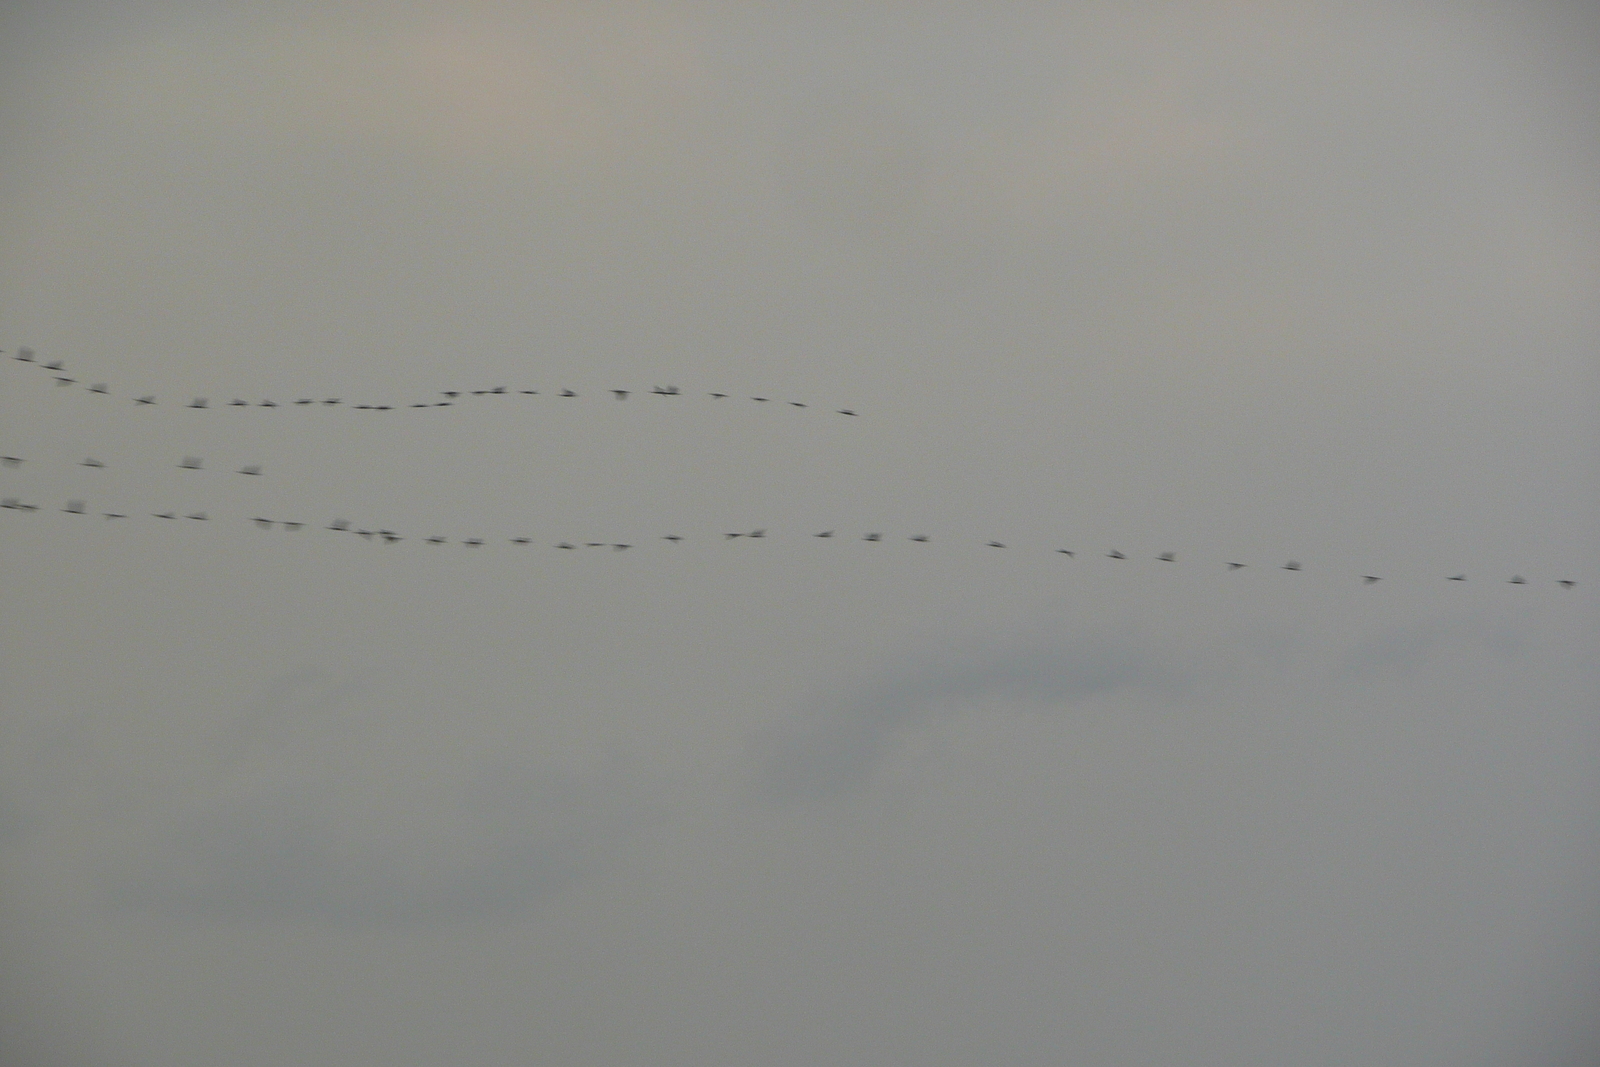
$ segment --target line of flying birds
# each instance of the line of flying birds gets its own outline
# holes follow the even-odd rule
[[[537,389],[502,387],[467,390],[440,390],[439,395],[444,399],[401,403],[353,403],[339,397],[301,397],[281,401],[266,399],[252,402],[238,397],[213,405],[209,397],[194,397],[182,407],[195,410],[217,408],[341,407],[353,410],[384,411],[411,409],[449,408],[468,397],[549,395],[559,398],[577,398],[581,395],[570,387],[546,394]],[[102,382],[85,383],[69,374],[62,360],[42,361],[29,347],[20,347],[11,360],[35,365],[52,374],[57,386],[68,387],[82,385],[89,393],[112,396],[111,386]],[[812,408],[809,403],[766,396],[750,396],[750,400],[760,403],[802,409]],[[655,385],[649,391],[650,395],[666,397],[688,396],[677,385]],[[132,396],[133,403],[142,406],[157,406],[158,398],[151,394]],[[618,400],[625,400],[639,390],[613,388],[605,391]],[[714,401],[732,399],[729,393],[712,391],[705,394]],[[833,413],[853,417],[859,414],[854,408],[832,408]]]
[[[338,533],[350,533],[369,541],[392,545],[410,539],[430,546],[444,546],[453,540],[442,535],[410,538],[388,527],[365,527],[339,517],[321,529]],[[573,551],[598,548],[621,552],[637,547],[635,542],[600,540],[562,541],[552,544],[555,549]],[[257,515],[245,519],[263,531],[276,527],[293,533],[312,528],[312,524],[297,520],[283,520]],[[186,512],[178,509],[148,513],[150,517],[165,520],[210,521],[212,516],[205,510]],[[726,542],[742,539],[763,540],[769,536],[766,528],[721,533],[720,540]],[[24,502],[18,497],[0,498],[0,509],[25,512],[37,512],[43,510],[38,504]],[[91,511],[84,500],[72,499],[58,510],[63,514],[88,515]],[[454,539],[468,548],[481,548],[491,542],[482,536]],[[810,534],[815,539],[856,539],[831,529]],[[887,535],[879,530],[862,533],[858,540],[869,543],[883,542]],[[1306,568],[1299,560],[1288,560],[1276,569],[1298,573]],[[535,543],[530,536],[513,536],[503,540],[512,545],[529,546]],[[107,511],[98,513],[109,521],[135,517],[129,512]],[[929,544],[933,539],[929,534],[913,534],[904,538],[910,543]],[[1162,552],[1153,558],[1166,564],[1179,562],[1176,552]],[[658,538],[675,546],[689,539],[680,534],[667,534]],[[1112,549],[1104,554],[1107,559],[1126,562],[1130,557],[1120,550]],[[978,543],[987,548],[1002,550],[1011,547],[1005,541],[989,540]],[[1364,585],[1374,585],[1383,580],[1383,576],[1367,573],[1359,576]],[[1230,573],[1245,569],[1249,564],[1227,560],[1222,564]],[[1078,551],[1066,548],[1054,548],[1053,554],[1076,560]],[[1509,585],[1535,584],[1518,573],[1506,580]],[[1559,579],[1554,584],[1572,590],[1578,584],[1575,580]],[[1467,582],[1468,575],[1462,573],[1448,576],[1447,581]]]

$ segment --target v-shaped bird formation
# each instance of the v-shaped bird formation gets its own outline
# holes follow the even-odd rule
[[[526,550],[543,545],[564,553],[600,549],[619,554],[651,543],[670,550],[692,541],[728,544],[769,540],[768,528],[631,533],[624,537],[604,536],[537,538],[526,532],[479,533],[465,538],[334,517],[325,522],[306,517],[257,514],[227,515],[214,509],[164,506],[133,508],[123,503],[91,507],[89,497],[72,497],[57,506],[18,495],[0,496],[0,511],[21,515],[40,513],[73,516],[73,523],[96,515],[107,521],[151,519],[186,527],[194,523],[248,525],[262,531],[277,530],[294,534],[309,531],[350,536],[367,543],[388,546],[409,543],[435,549],[454,543],[476,551],[495,543]],[[895,534],[872,529],[855,532],[826,529],[771,534],[771,540],[877,543],[900,541],[924,553],[964,542],[920,530]],[[1098,557],[1118,566],[1133,564],[1137,559],[1114,547],[1095,553],[1043,541],[1025,545],[1014,540],[964,540],[968,548],[1009,551],[1014,555],[1054,556],[1085,564]],[[400,407],[447,407],[468,396],[543,395],[538,390],[491,389],[443,392],[446,400],[406,405],[350,404],[339,398],[302,398],[286,402],[260,401],[253,406],[344,406],[359,410],[396,410]],[[265,465],[255,462],[208,463],[204,457],[185,455],[173,465],[179,470],[253,478],[264,477]],[[79,385],[59,360],[46,362],[24,347],[11,357],[15,363],[35,365],[52,375],[57,386]],[[1254,565],[1265,569],[1296,573],[1307,569],[1299,559],[1289,559]],[[1240,560],[1221,560],[1200,564],[1231,575],[1253,565]],[[1372,571],[1353,572],[1349,579],[1369,588],[1393,577]],[[1152,562],[1169,565],[1195,565],[1171,549],[1149,556]],[[22,471],[29,458],[8,454],[0,457],[3,470]],[[103,471],[110,466],[103,458],[86,456],[71,466]],[[1543,584],[1518,573],[1489,580],[1517,586]],[[650,394],[666,397],[683,396],[677,386],[655,386]],[[114,396],[107,383],[93,383],[83,387],[90,393]],[[1578,587],[1578,580],[1566,577],[1546,581],[1569,591]],[[196,398],[181,406],[200,411],[211,407],[206,398]],[[1453,583],[1468,582],[1466,572],[1435,577]],[[627,400],[633,390],[613,389],[606,391],[617,400]],[[155,396],[133,397],[139,406],[155,406]],[[563,389],[553,394],[557,398],[578,398],[576,391]],[[220,406],[245,407],[252,403],[236,398]],[[708,393],[712,400],[730,400],[729,393]],[[757,403],[774,403],[772,397],[751,397]],[[789,407],[806,408],[805,402],[785,401]],[[836,413],[853,416],[855,410],[839,408]]]

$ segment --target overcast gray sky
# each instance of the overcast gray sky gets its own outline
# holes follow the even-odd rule
[[[0,691],[0,1058],[23,1067],[647,1065],[1577,1067],[1600,1059],[1600,798],[1596,590],[1600,532],[1600,18],[1578,3],[542,4],[63,2],[6,4],[0,31],[0,348],[0,415],[1,489],[0,551],[5,583]]]

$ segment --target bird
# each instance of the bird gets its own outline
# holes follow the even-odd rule
[[[75,384],[77,380],[70,377],[60,376],[56,376],[54,380],[58,386],[62,386],[66,385]]]
[[[744,533],[734,532],[724,534],[726,540],[730,540],[744,536]]]
[[[337,405],[342,402],[340,398],[327,398],[321,402],[326,406]]]
[[[1070,558],[1075,558],[1075,551],[1063,548],[1059,548],[1055,551],[1060,554],[1064,554]]]
[[[612,391],[617,400],[625,400],[629,394],[629,390],[617,389],[613,389]]]
[[[678,387],[673,385],[669,385],[664,387],[659,386],[653,387],[652,391],[654,395],[667,396],[675,396],[680,395],[680,391]]]
[[[1447,580],[1463,582],[1467,580],[1465,573],[1449,577]]]
[[[833,530],[826,531],[814,534],[813,536],[819,538],[831,538],[835,535]]]
[[[1243,568],[1247,565],[1241,563],[1229,562],[1226,565],[1230,571],[1235,571]]]
[[[1363,575],[1363,581],[1365,585],[1375,584],[1382,579],[1378,576],[1368,575]]]
[[[487,391],[491,395],[504,395],[507,391],[507,387],[503,386],[499,386]]]
[[[190,519],[200,521],[207,521],[207,514],[202,511],[197,511],[186,516]]]
[[[568,550],[577,548],[576,546],[567,542],[559,542],[556,547]]]
[[[913,535],[908,539],[914,542],[922,543],[926,543],[930,541],[930,535]]]
[[[370,410],[372,407],[372,405],[366,404],[358,404],[353,406],[357,410]]]
[[[57,360],[43,365],[45,369],[53,371],[60,371],[64,369],[64,365],[63,361]]]
[[[767,397],[752,397],[751,399],[757,402],[767,402],[771,399]]]
[[[447,539],[442,536],[432,536],[426,539],[425,543],[435,545],[442,545],[446,543]]]
[[[805,408],[809,405],[801,402],[798,402],[790,401],[789,405],[798,408]]]
[[[728,394],[717,392],[712,392],[707,394],[714,399],[718,399],[727,398]]]
[[[373,410],[380,410],[385,411],[392,410],[392,405],[376,405]]]
[[[1567,589],[1573,589],[1577,583],[1572,580],[1557,580],[1557,584],[1558,584]]]
[[[190,469],[195,470],[202,469],[202,460],[197,457],[185,457],[185,459],[178,465],[180,469]]]
[[[109,513],[102,513],[107,520],[118,519],[128,517],[123,513]]]
[[[135,403],[141,405],[152,405],[156,404],[156,398],[152,395],[135,398]]]
[[[250,476],[260,476],[262,473],[262,468],[258,465],[249,465],[240,468],[237,473]]]
[[[661,539],[666,540],[675,544],[682,542],[685,539],[679,535],[664,535]]]
[[[17,509],[21,507],[20,502],[20,498],[16,497],[7,497],[0,501],[0,508],[13,509]]]
[[[385,543],[390,544],[397,543],[405,538],[391,531],[380,531],[380,535],[384,538]]]
[[[1291,560],[1287,562],[1281,569],[1289,571],[1299,571],[1303,568],[1299,562]]]
[[[470,395],[477,396],[487,395],[488,390],[483,390],[473,390]]]
[[[80,500],[69,500],[66,505],[62,510],[64,513],[77,514],[85,514],[85,503]]]
[[[531,543],[531,539],[527,537],[515,537],[510,539],[512,544],[526,545]]]
[[[1158,560],[1166,562],[1174,562],[1176,558],[1174,553],[1170,552],[1164,552],[1157,557]]]
[[[410,407],[415,408],[425,408],[431,405],[422,402],[411,403]]]
[[[605,547],[606,543],[600,542],[585,542],[585,547]]]
[[[229,402],[229,406],[249,406],[247,401],[237,398]]]
[[[191,401],[191,403],[187,406],[193,409],[202,409],[207,408],[208,404],[207,399],[197,397]]]
[[[453,400],[457,398],[461,395],[460,391],[443,391],[442,395],[449,399]]]
[[[19,350],[18,354],[13,356],[14,360],[26,362],[35,362],[34,357],[31,349],[24,347]]]
[[[103,394],[108,394],[108,385],[104,383],[97,383],[89,387],[89,391],[92,393]]]
[[[766,529],[758,529],[750,532],[747,536],[754,539],[764,538],[766,535]]]
[[[1519,575],[1515,575],[1507,581],[1510,584],[1528,584],[1526,579]]]
[[[1003,549],[1007,547],[1005,544],[997,541],[991,541],[986,543],[988,547],[999,548]]]
[[[312,398],[300,398],[295,401],[296,406],[307,406],[316,403]]]
[[[1118,550],[1112,549],[1107,555],[1108,558],[1120,560],[1126,559],[1126,556]]]
[[[300,530],[304,524],[298,521],[284,521],[282,525],[284,529],[292,532]]]
[[[350,526],[349,521],[341,519],[336,519],[325,528],[330,531],[341,532],[348,531]]]
[[[164,519],[170,519],[175,520],[177,517],[176,513],[170,511],[165,513],[152,513],[152,517],[156,517]]]
[[[836,413],[849,416],[857,416],[857,412],[849,409],[838,409]]]
[[[559,395],[564,398],[569,398],[578,397],[577,393],[569,389],[563,389]]]
[[[612,547],[614,551],[620,552],[632,547],[630,544],[622,543],[614,543],[609,547]]]
[[[252,520],[258,528],[266,530],[271,528],[273,524],[273,520],[261,517],[257,517]]]
[[[23,460],[21,457],[11,456],[0,457],[0,462],[3,462],[4,466],[10,468],[19,468]]]
[[[453,402],[447,401],[442,401],[438,402],[435,402],[433,406],[440,407],[449,406],[453,406]]]
[[[525,389],[520,391],[522,395],[537,395],[539,391],[535,390],[531,390]]]
[[[277,403],[271,400],[264,400],[259,402],[258,406],[265,408],[277,408]]]
[[[865,534],[862,539],[863,541],[872,542],[880,542],[883,534],[874,532]]]

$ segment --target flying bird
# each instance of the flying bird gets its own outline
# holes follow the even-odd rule
[[[248,465],[239,469],[237,473],[250,476],[260,476],[262,473],[262,468],[258,465]]]
[[[929,535],[914,535],[909,538],[910,541],[921,543],[926,543],[930,541]]]
[[[1299,562],[1291,560],[1287,562],[1281,569],[1289,571],[1298,571],[1302,570],[1302,566]]]
[[[1075,558],[1075,552],[1064,548],[1060,548],[1055,551],[1060,554],[1064,554],[1071,558]]]
[[[836,413],[849,416],[855,416],[858,414],[854,411],[849,409],[838,409]]]
[[[531,543],[531,539],[527,537],[516,537],[510,539],[512,544],[527,545]]]
[[[809,405],[804,404],[806,403],[790,401],[789,405],[798,408],[805,408]]]
[[[866,533],[861,540],[869,542],[880,542],[882,538],[882,533]]]
[[[295,401],[296,406],[306,406],[314,404],[315,400],[311,398],[300,398]]]
[[[1381,580],[1380,576],[1363,575],[1363,581],[1365,585],[1371,585],[1376,583]]]
[[[179,465],[179,469],[190,469],[195,470],[202,469],[202,459],[195,457],[186,457]]]
[[[301,529],[304,524],[298,521],[286,521],[281,524],[285,530],[293,532]]]
[[[830,538],[834,536],[834,531],[830,530],[814,534],[814,537],[821,538]]]
[[[69,500],[66,505],[61,511],[72,514],[85,514],[86,512],[84,501],[78,500]]]
[[[629,394],[629,390],[613,389],[612,391],[617,400],[625,400]]]
[[[520,391],[522,395],[537,395],[538,391],[536,390],[531,390],[525,389]]]
[[[390,544],[397,543],[405,538],[391,531],[380,531],[380,535],[384,538],[385,543]]]
[[[568,550],[575,549],[576,546],[567,542],[561,542],[555,547]]]
[[[457,398],[461,395],[460,391],[443,391],[442,395],[449,399],[453,400]]]
[[[662,539],[676,544],[683,541],[683,537],[679,535],[664,535]]]
[[[986,543],[988,547],[1001,548],[1006,548],[1007,546],[1003,543],[996,541],[991,541]]]
[[[1170,552],[1164,552],[1157,557],[1158,560],[1166,562],[1174,562],[1176,558],[1174,553]]]
[[[66,385],[75,384],[77,380],[73,378],[61,376],[57,376],[54,380],[58,386],[62,386]]]
[[[1450,576],[1447,580],[1463,582],[1467,580],[1465,573],[1454,576]]]
[[[152,395],[135,398],[135,404],[146,405],[154,405],[156,402],[156,398]]]
[[[156,517],[164,519],[170,519],[175,520],[177,517],[176,512],[169,512],[163,513],[152,513],[152,517]]]
[[[1528,584],[1526,579],[1519,575],[1515,575],[1508,580],[1509,584],[1520,584],[1518,585]]]
[[[19,350],[18,354],[14,355],[12,359],[25,362],[35,362],[32,350],[24,347]]]
[[[322,401],[323,404],[328,406],[341,404],[341,398],[327,398]]]
[[[102,513],[107,520],[118,519],[128,517],[123,513]]]
[[[108,385],[104,383],[97,383],[89,387],[89,391],[92,393],[103,394],[108,394]]]
[[[19,468],[23,460],[21,457],[9,456],[0,457],[0,462],[3,462],[4,466],[10,468]]]
[[[200,521],[207,521],[207,514],[202,511],[197,511],[186,516],[190,519]]]
[[[767,402],[771,399],[767,397],[752,397],[751,399],[757,402]]]
[[[1122,560],[1126,559],[1126,556],[1118,550],[1113,549],[1107,554],[1107,558]]]
[[[446,543],[447,539],[442,536],[433,536],[426,539],[425,543],[435,545],[442,545]]]
[[[717,392],[712,392],[708,394],[708,395],[715,399],[727,398],[728,394]]]
[[[479,538],[469,538],[462,541],[463,544],[470,547],[481,547],[484,543],[483,539]]]
[[[235,398],[229,402],[229,406],[249,406],[246,400]]]
[[[208,404],[206,398],[196,398],[187,406],[193,409],[202,409],[207,408]]]
[[[630,544],[620,543],[614,543],[609,547],[612,547],[614,551],[620,552],[632,547]]]
[[[1558,580],[1556,583],[1567,589],[1573,589],[1577,583],[1572,580]]]
[[[252,520],[260,529],[269,530],[273,524],[273,520],[261,517],[257,517]]]
[[[1247,565],[1241,563],[1229,562],[1226,565],[1230,571],[1235,571],[1243,568]]]
[[[20,508],[20,498],[16,497],[7,497],[0,501],[0,508],[12,509],[16,509]]]
[[[569,398],[578,397],[577,393],[569,389],[563,389],[559,395],[564,398]]]
[[[764,538],[766,535],[766,529],[758,529],[750,532],[747,536],[756,539]]]
[[[60,371],[64,369],[64,365],[63,361],[57,360],[43,365],[45,369],[53,371]]]
[[[279,405],[271,400],[262,400],[257,406],[265,408],[275,408]]]
[[[349,520],[335,519],[326,529],[332,531],[341,532],[348,531],[350,527]]]
[[[663,387],[657,386],[653,388],[652,392],[656,395],[667,396],[673,396],[680,395],[680,389],[676,386],[671,385]]]

